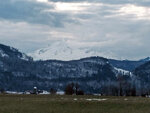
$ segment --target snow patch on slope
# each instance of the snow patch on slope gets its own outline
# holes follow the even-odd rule
[[[26,54],[22,53],[22,57],[21,55],[20,59],[27,61],[31,60],[30,59]]]
[[[127,75],[132,76],[132,72],[118,68],[114,67],[116,75]]]

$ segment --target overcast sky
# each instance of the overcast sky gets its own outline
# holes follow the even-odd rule
[[[138,59],[150,56],[150,0],[0,0],[0,43],[9,45],[17,48],[24,52],[29,53],[37,49],[45,47],[51,44],[64,39],[69,43],[79,46],[90,46],[106,54],[107,55],[103,57],[110,57],[120,59]]]

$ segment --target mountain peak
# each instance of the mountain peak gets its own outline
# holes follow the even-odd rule
[[[140,61],[144,61],[145,62],[150,61],[150,57],[146,57],[146,58],[140,60]]]

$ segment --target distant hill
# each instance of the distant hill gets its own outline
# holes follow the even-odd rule
[[[134,69],[143,64],[147,61],[143,60],[135,61],[123,60],[119,60],[109,59],[110,64],[111,64],[115,67],[126,70],[130,71],[134,71]]]
[[[140,78],[143,82],[146,82],[150,84],[150,62],[148,62],[140,66],[135,69],[134,74]]]
[[[0,44],[0,88],[4,88],[7,90],[18,91],[22,91],[31,89],[35,86],[39,88],[40,89],[49,90],[50,88],[54,88],[60,90],[64,90],[67,84],[74,82],[79,84],[81,89],[88,93],[99,93],[103,91],[107,91],[105,89],[111,86],[117,87],[118,83],[119,80],[123,80],[132,82],[132,81],[136,77],[130,72],[140,65],[144,63],[143,61],[120,61],[111,59],[107,59],[102,57],[91,57],[83,58],[79,60],[64,61],[56,60],[34,61],[32,58],[14,48]]]
[[[150,57],[145,58],[140,60],[141,61],[147,62],[150,61]]]

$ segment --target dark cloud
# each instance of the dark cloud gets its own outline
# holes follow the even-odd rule
[[[44,3],[34,1],[20,0],[21,1],[13,0],[0,0],[0,19],[13,21],[18,22],[22,21],[30,23],[41,24],[48,25],[56,27],[62,27],[64,23],[68,21],[73,22],[73,20],[70,20],[68,17],[67,19],[67,14],[58,13],[54,12],[48,12],[47,10],[53,9],[53,5],[48,5]]]
[[[30,1],[26,0],[0,0],[0,19],[13,21],[16,22],[24,21],[25,22],[39,24],[47,25],[57,27],[63,27],[65,22],[70,23],[78,23],[78,21],[73,19],[71,16],[66,13],[47,11],[50,10],[54,10],[54,5],[50,4],[43,3],[31,0]],[[136,0],[115,0],[93,0],[92,2],[99,2],[111,4],[119,4],[132,3],[137,4],[146,5],[150,4],[148,1],[140,1],[138,0],[136,3]],[[76,2],[87,1],[91,2],[92,1],[90,0],[50,0],[48,1],[59,2]],[[107,11],[104,8],[103,8],[100,15],[108,15],[112,13],[113,12]],[[82,18],[90,17],[87,15],[83,15]],[[110,10],[114,10],[114,7],[113,9],[109,9]],[[107,7],[107,10],[108,10],[109,7]]]

